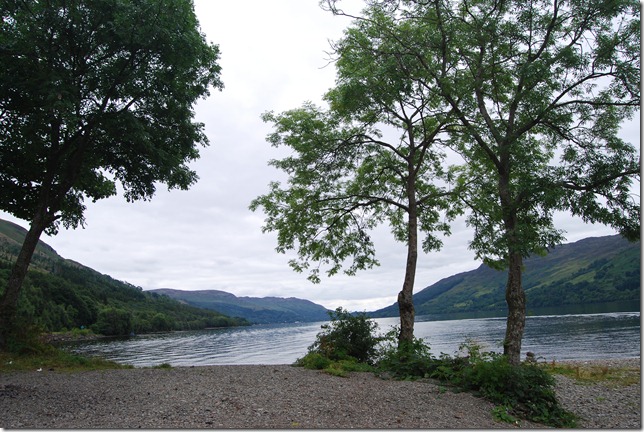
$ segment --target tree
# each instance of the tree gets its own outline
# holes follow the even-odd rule
[[[328,264],[327,275],[334,275],[344,267],[347,275],[378,265],[369,231],[383,223],[389,223],[394,238],[408,246],[404,280],[398,299],[401,323],[399,342],[411,342],[413,338],[414,310],[412,297],[418,256],[419,232],[425,233],[421,248],[426,251],[440,249],[441,241],[436,233],[449,233],[449,221],[459,210],[448,205],[450,172],[443,164],[444,156],[440,143],[451,121],[449,110],[443,111],[417,82],[402,72],[407,67],[396,57],[387,55],[388,46],[370,37],[359,27],[349,30],[334,47],[338,55],[336,87],[327,92],[323,99],[330,105],[326,110],[309,103],[278,115],[270,112],[263,116],[264,121],[274,123],[275,130],[267,139],[275,146],[285,146],[292,150],[292,156],[269,162],[289,175],[286,188],[277,182],[270,183],[270,192],[257,198],[251,204],[251,210],[263,209],[267,217],[262,231],[278,231],[278,253],[296,249],[298,257],[290,261],[291,268],[300,272],[307,270],[311,281],[320,282],[320,269]]]
[[[198,98],[209,94],[209,87],[221,88],[218,46],[207,43],[199,30],[192,3],[187,0],[143,0],[135,2],[120,0],[77,2],[54,0],[47,1],[2,1],[2,18],[0,32],[0,172],[0,208],[30,223],[30,228],[0,301],[0,349],[10,332],[20,289],[39,237],[45,231],[54,235],[62,222],[65,227],[83,226],[84,199],[98,200],[116,194],[116,183],[121,183],[127,201],[152,198],[158,183],[164,183],[170,188],[186,189],[197,180],[197,174],[186,165],[199,156],[197,145],[208,145],[202,124],[193,122],[193,105]]]
[[[640,41],[639,4],[631,0],[533,0],[529,2],[509,0],[409,1],[373,0],[370,9],[395,18],[396,26],[384,27],[369,17],[376,12],[368,12],[362,20],[370,25],[378,38],[395,41],[397,56],[414,58],[421,69],[411,72],[426,88],[451,107],[461,127],[451,129],[451,143],[464,159],[463,179],[470,185],[460,197],[469,205],[468,224],[474,228],[474,238],[470,245],[478,257],[494,267],[508,269],[506,292],[508,315],[504,352],[511,363],[519,363],[525,319],[525,296],[521,281],[523,259],[531,254],[542,253],[564,239],[564,233],[553,225],[554,211],[565,211],[589,221],[613,226],[628,239],[639,239],[640,205],[632,196],[631,188],[634,180],[639,182],[640,162],[637,148],[618,137],[620,124],[638,109],[640,98]],[[334,0],[327,2],[334,13],[341,13]]]

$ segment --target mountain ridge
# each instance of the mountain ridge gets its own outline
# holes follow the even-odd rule
[[[216,311],[226,315],[239,317],[261,324],[287,322],[305,322],[324,321],[328,320],[328,309],[309,300],[292,297],[277,297],[273,296],[261,297],[239,296],[220,290],[198,290],[192,291],[167,288],[148,290],[195,306]]]
[[[599,237],[591,237],[557,246],[546,255],[526,258],[524,262],[523,284],[526,295],[528,308],[605,303],[618,300],[633,301],[638,300],[640,295],[640,267],[641,257],[640,242],[630,243],[618,235]],[[417,315],[426,314],[444,314],[507,310],[504,295],[507,273],[481,264],[477,269],[464,272],[444,278],[414,294],[414,303]],[[394,304],[369,313],[372,317],[389,317],[398,316],[398,305]]]

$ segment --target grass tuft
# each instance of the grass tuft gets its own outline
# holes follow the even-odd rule
[[[641,375],[640,368],[634,367],[611,367],[604,365],[594,365],[590,364],[586,365],[563,363],[556,363],[555,361],[544,364],[543,368],[550,373],[562,375],[575,379],[578,383],[591,385],[592,384],[601,383],[617,387],[630,386],[628,385],[640,384],[641,380]]]
[[[92,357],[86,357],[61,350],[50,346],[49,348],[41,351],[28,353],[0,353],[0,372],[50,371],[57,371],[72,372],[94,370],[119,369],[130,369],[134,366],[121,364],[100,358]]]

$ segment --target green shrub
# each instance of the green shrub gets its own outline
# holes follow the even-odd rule
[[[359,362],[355,359],[350,357],[342,360],[332,360],[316,352],[309,352],[303,357],[296,360],[294,366],[302,367],[315,370],[322,370],[332,375],[344,377],[349,372],[370,372],[375,371],[373,367],[367,363]]]
[[[165,362],[158,365],[154,366],[155,369],[171,369],[172,367],[172,365],[166,362]]]
[[[316,352],[309,352],[303,357],[296,360],[295,365],[309,369],[320,370],[327,368],[332,362],[330,359]]]
[[[353,358],[360,362],[372,364],[377,354],[376,348],[380,340],[375,334],[378,325],[367,317],[365,313],[360,313],[353,315],[340,307],[329,313],[331,322],[320,327],[324,330],[318,334],[314,343],[308,348],[309,352],[317,353],[331,360],[340,360]]]
[[[501,419],[511,419],[515,416],[552,426],[563,427],[575,427],[575,416],[562,408],[556,398],[553,377],[534,363],[523,363],[519,365],[511,365],[503,355],[491,352],[482,352],[481,347],[474,343],[469,342],[460,347],[466,349],[467,355],[463,357],[450,357],[446,355],[441,356],[437,366],[431,376],[438,379],[445,380],[463,389],[473,391],[498,405],[494,415]]]
[[[377,364],[379,373],[386,372],[399,379],[413,379],[427,377],[436,367],[435,359],[430,355],[430,348],[422,339],[414,338],[412,342],[407,342],[399,343],[398,339],[399,327],[394,327],[381,339]]]
[[[335,311],[329,313],[332,322],[321,326],[322,331],[317,334],[315,342],[308,348],[308,352],[304,357],[297,359],[294,365],[310,369],[321,370],[336,376],[343,376],[352,371],[374,371],[372,366],[377,355],[377,346],[380,340],[375,334],[377,327],[376,323],[368,319],[365,313],[352,314],[338,307]]]

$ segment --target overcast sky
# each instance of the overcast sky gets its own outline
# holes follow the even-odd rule
[[[223,88],[196,106],[196,120],[204,123],[211,146],[201,150],[201,159],[193,165],[201,180],[188,191],[167,191],[163,186],[150,202],[129,203],[121,196],[87,204],[85,229],[61,230],[56,237],[40,237],[64,257],[77,261],[98,271],[146,289],[169,288],[188,290],[221,289],[239,296],[271,296],[304,298],[332,309],[341,306],[350,310],[371,311],[394,303],[404,278],[405,246],[392,241],[386,228],[374,234],[381,266],[352,277],[341,275],[323,279],[319,285],[306,281],[306,275],[293,272],[288,265],[289,256],[276,253],[276,234],[262,234],[263,214],[247,210],[251,200],[268,191],[268,182],[284,177],[266,163],[280,154],[264,140],[271,129],[259,119],[263,112],[271,110],[278,112],[298,107],[305,101],[321,102],[321,95],[334,85],[335,71],[328,59],[329,40],[337,40],[351,21],[333,16],[320,8],[317,0],[262,0],[228,1],[197,0],[195,6],[202,29],[208,40],[220,45]],[[415,292],[455,273],[471,270],[480,266],[467,246],[472,234],[462,221],[457,223],[441,252],[419,255]],[[559,228],[566,229],[568,242],[587,237],[614,234],[614,230],[600,226],[589,226],[568,217],[558,217]],[[639,122],[633,120],[623,131],[635,144],[639,138]],[[28,223],[1,212],[0,217],[28,228]],[[348,11],[360,10],[361,1],[346,1]]]

